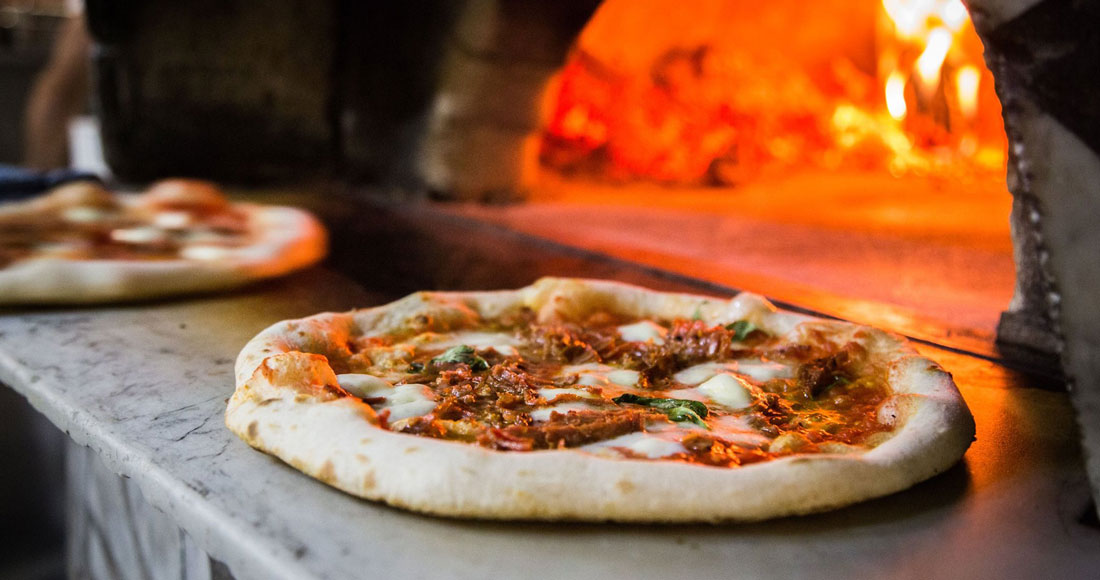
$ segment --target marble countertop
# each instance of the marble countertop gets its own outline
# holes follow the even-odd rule
[[[319,268],[232,294],[127,306],[0,311],[0,381],[16,390],[77,442],[97,450],[111,469],[137,483],[148,501],[171,516],[208,554],[225,563],[239,579],[388,577],[393,578],[604,578],[625,575],[642,578],[776,577],[934,577],[943,578],[1092,577],[1100,567],[1100,529],[1084,521],[1090,505],[1070,404],[1065,393],[1031,388],[997,365],[947,352],[935,353],[954,374],[978,421],[978,439],[961,465],[908,491],[827,514],[748,525],[694,525],[674,526],[508,523],[447,520],[415,515],[351,497],[309,478],[238,441],[222,424],[225,402],[233,390],[232,362],[242,345],[263,327],[285,318],[379,303],[391,297],[366,291],[339,274]]]

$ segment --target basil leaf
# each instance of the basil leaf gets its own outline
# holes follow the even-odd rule
[[[757,329],[756,325],[750,321],[746,320],[739,320],[725,326],[726,329],[734,332],[733,340],[738,342],[742,341],[751,333]]]
[[[676,407],[669,409],[666,413],[669,419],[675,422],[691,422],[702,427],[709,429],[709,427],[698,414],[688,407],[684,406],[685,407]]]
[[[421,373],[424,369],[424,364],[420,362],[414,362],[409,365],[408,373]]]
[[[625,403],[646,406],[664,411],[670,420],[677,422],[689,421],[704,427],[708,426],[701,420],[709,414],[706,405],[698,401],[684,399],[662,398],[654,398],[644,397],[628,393],[612,399],[613,402],[621,404]]]
[[[478,371],[489,369],[489,363],[483,358],[477,355],[475,349],[468,345],[458,345],[449,349],[440,355],[430,360],[435,365],[451,363],[463,363],[470,366],[471,370]]]

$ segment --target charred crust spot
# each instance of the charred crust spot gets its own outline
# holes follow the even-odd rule
[[[616,483],[616,488],[625,494],[632,493],[636,488],[635,484],[628,480],[621,480]]]
[[[247,429],[247,434],[249,438],[255,440],[258,436],[258,422],[254,420],[248,424]]]
[[[373,471],[367,471],[363,476],[361,484],[361,489],[364,491],[369,491],[374,489],[377,484],[375,475]]]
[[[318,479],[327,483],[331,483],[335,481],[335,466],[331,460],[327,460],[322,466],[317,475]]]

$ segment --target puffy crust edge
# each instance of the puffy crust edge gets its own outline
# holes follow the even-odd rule
[[[880,331],[838,322],[812,322],[835,330],[860,333],[889,368],[889,379],[897,394],[880,409],[880,416],[899,425],[892,438],[864,454],[795,456],[729,470],[672,462],[606,459],[571,450],[505,453],[460,443],[403,435],[376,428],[370,407],[354,399],[316,400],[302,397],[291,372],[279,377],[279,353],[305,349],[337,348],[365,328],[391,329],[408,315],[454,313],[465,308],[492,315],[523,305],[534,307],[543,316],[553,316],[553,309],[607,306],[606,299],[633,314],[661,316],[693,315],[715,323],[747,318],[778,334],[802,331],[811,318],[776,309],[760,297],[743,293],[729,301],[691,295],[662,293],[607,281],[546,279],[516,291],[467,293],[418,293],[383,307],[277,323],[247,344],[237,361],[237,388],[225,414],[227,426],[254,447],[277,456],[303,472],[354,495],[425,513],[467,518],[663,522],[708,521],[748,521],[821,511],[896,492],[945,470],[960,459],[974,437],[974,422],[950,375],[933,362],[914,353],[901,339]],[[263,380],[272,393],[256,397],[257,376],[265,366],[274,368]]]

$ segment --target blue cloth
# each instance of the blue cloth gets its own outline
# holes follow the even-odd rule
[[[0,165],[0,202],[21,200],[33,197],[52,188],[67,182],[85,180],[99,181],[98,177],[90,173],[67,169],[58,169],[45,172],[41,172],[10,165]]]

